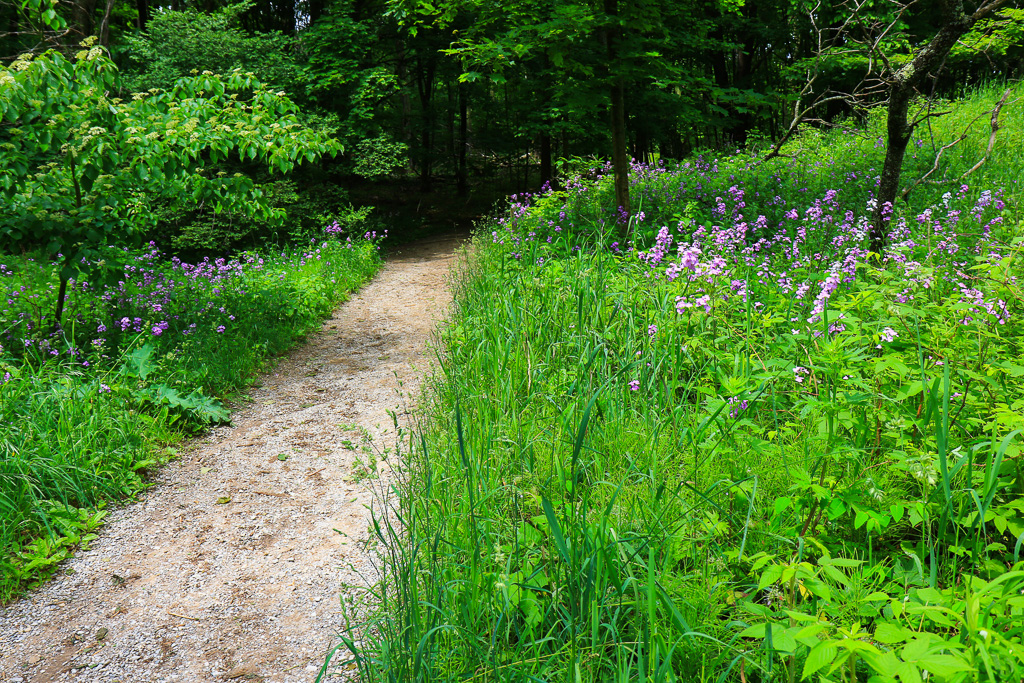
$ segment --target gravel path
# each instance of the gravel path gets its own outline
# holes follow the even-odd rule
[[[157,483],[138,502],[112,513],[93,547],[67,563],[58,578],[0,612],[0,681],[180,682],[225,680],[312,681],[344,622],[338,594],[357,598],[374,571],[365,552],[371,502],[388,470],[385,449],[395,445],[392,412],[402,418],[433,355],[427,346],[432,328],[451,302],[446,279],[460,238],[452,236],[414,244],[393,255],[377,277],[337,311],[309,341],[286,358],[251,393],[252,402],[234,412],[233,422],[180,449],[181,457],[158,474]]]

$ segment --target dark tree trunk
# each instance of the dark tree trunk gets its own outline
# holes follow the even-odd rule
[[[456,102],[456,91],[450,79],[445,81],[445,90],[447,97],[446,120],[447,135],[446,146],[446,151],[454,166],[456,154],[456,111],[457,107]]]
[[[59,331],[61,328],[61,322],[66,300],[66,295],[68,280],[68,278],[63,275],[63,268],[60,277],[60,282],[55,313],[55,331]]]
[[[309,7],[309,23],[311,24],[319,20],[323,16],[324,4],[324,0],[309,0],[308,9]]]
[[[888,225],[899,189],[903,159],[914,128],[908,120],[910,102],[913,95],[912,89],[894,87],[890,95],[887,122],[887,148],[879,183],[875,213],[870,238],[872,251],[880,253],[888,238]]]
[[[737,49],[734,54],[734,72],[733,85],[739,89],[749,89],[751,84],[751,53],[753,49],[752,41],[749,37],[744,42],[743,47]],[[753,126],[753,116],[749,110],[741,112],[734,112],[733,117],[735,122],[730,131],[732,142],[740,147],[746,146],[749,132]]]
[[[910,104],[919,86],[941,66],[952,47],[981,19],[1005,4],[1009,0],[991,0],[971,15],[965,14],[962,0],[935,0],[942,17],[942,25],[930,42],[916,54],[910,62],[897,71],[889,85],[886,154],[880,179],[870,237],[870,249],[876,253],[881,253],[888,239],[888,223],[898,194],[904,156],[915,126],[909,119]]]
[[[400,114],[399,123],[399,128],[401,132],[401,139],[407,142],[412,149],[414,136],[411,123],[413,117],[412,112],[412,100],[407,87],[402,87],[399,96],[400,103],[399,110]],[[394,52],[397,57],[395,68],[395,72],[399,83],[405,86],[408,82],[408,71],[406,65],[406,53],[404,41],[399,37],[395,39]],[[410,162],[414,163],[410,155]]]
[[[549,132],[543,132],[540,137],[540,164],[541,184],[546,183],[552,180],[552,151],[551,136]]]
[[[728,70],[728,54],[723,47],[722,49],[715,51],[711,57],[711,65],[716,85],[720,88],[725,88],[729,87],[730,81]],[[724,45],[725,40],[724,29],[719,25],[712,33],[712,40],[720,45]]]
[[[71,25],[73,28],[72,35],[75,42],[80,41],[89,36],[93,35],[95,27],[93,16],[95,10],[96,0],[76,0],[72,7]]]
[[[110,42],[109,30],[110,26],[110,18],[115,0],[107,0],[104,14],[99,31],[99,43],[104,46],[109,46]]]
[[[467,159],[468,149],[468,98],[467,89],[465,83],[459,83],[458,89],[459,111],[459,135],[457,177],[457,191],[460,196],[468,195]]]
[[[610,108],[612,148],[612,161],[616,201],[616,217],[619,222],[619,234],[624,247],[630,236],[629,218],[631,214],[629,191],[629,163],[627,151],[624,86],[621,76],[614,74],[615,66],[618,60],[620,29],[617,22],[618,8],[618,0],[604,0],[605,11],[610,22],[604,36],[607,47],[608,68],[610,81]]]
[[[421,158],[420,177],[421,189],[425,192],[430,191],[432,175],[432,155],[431,144],[434,120],[432,101],[435,82],[436,55],[432,52],[425,61],[421,58],[417,59],[417,68],[416,79],[421,109],[421,128],[420,132]]]
[[[612,85],[611,94],[612,158],[616,199],[620,222],[620,231],[623,243],[630,238],[629,221],[631,210],[629,191],[629,161],[627,153],[624,94],[624,88],[620,80]]]
[[[296,19],[295,4],[294,0],[277,0],[277,4],[275,13],[277,14],[281,31],[289,35],[294,35],[296,31]]]
[[[140,30],[144,30],[150,18],[149,4],[148,0],[136,0],[137,18],[137,28]]]

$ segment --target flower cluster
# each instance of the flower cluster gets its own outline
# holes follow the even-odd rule
[[[332,259],[340,263],[339,249],[351,249],[354,243],[328,241],[270,257],[248,252],[233,259],[218,258],[189,263],[175,257],[167,260],[152,243],[142,253],[110,248],[95,263],[83,262],[83,272],[99,276],[68,282],[67,301],[61,327],[54,327],[52,318],[58,285],[48,264],[26,260],[17,268],[0,263],[0,300],[7,303],[0,311],[0,338],[10,348],[16,348],[19,355],[69,359],[87,367],[91,359],[102,358],[142,338],[155,342],[171,338],[178,339],[202,333],[222,335],[245,323],[246,312],[258,306],[264,314],[276,311],[283,318],[296,313],[295,303],[268,293],[284,286],[286,273],[307,269],[325,273],[332,272]],[[370,232],[367,239],[379,239],[387,235]],[[337,223],[327,227],[335,231]]]

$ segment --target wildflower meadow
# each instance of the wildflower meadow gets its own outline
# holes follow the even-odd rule
[[[240,395],[257,372],[311,331],[351,292],[375,273],[380,263],[376,233],[357,239],[342,236],[336,224],[327,227],[322,240],[302,247],[187,263],[151,247],[141,250],[107,247],[96,261],[78,264],[86,276],[70,281],[62,324],[54,325],[53,306],[60,290],[53,260],[8,256],[0,260],[0,445],[0,545],[3,549],[0,600],[42,580],[76,548],[86,547],[106,514],[105,504],[136,494],[146,486],[145,473],[173,457],[177,440],[230,418],[222,399]]]
[[[867,246],[881,155],[877,126],[806,132],[779,158],[766,160],[753,153],[698,156],[680,164],[634,164],[631,173],[632,215],[616,215],[609,167],[591,164],[559,188],[511,198],[508,208],[481,227],[443,337],[446,350],[430,391],[429,421],[412,443],[392,511],[378,516],[378,533],[387,548],[376,620],[346,641],[367,680],[778,681],[1009,681],[1024,672],[1024,496],[1021,451],[1024,410],[1021,267],[1020,104],[1002,156],[967,174],[986,138],[978,131],[947,164],[940,183],[922,183],[886,213],[887,244],[879,254]],[[928,172],[936,153],[972,116],[968,102],[960,115],[936,122],[932,139],[919,132],[908,155],[908,183]]]

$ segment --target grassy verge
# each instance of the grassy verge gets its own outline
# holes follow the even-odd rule
[[[62,329],[55,329],[50,318],[57,291],[51,266],[28,258],[5,258],[0,269],[0,407],[0,603],[45,579],[75,548],[87,545],[103,518],[105,504],[131,496],[145,487],[144,471],[157,466],[173,454],[170,442],[229,416],[218,398],[238,393],[279,354],[313,330],[333,308],[375,273],[381,262],[373,241],[343,242],[334,239],[302,249],[189,264],[163,258],[154,250],[137,253],[111,249],[93,281],[72,283]]]
[[[933,177],[940,185],[921,184],[891,218],[889,247],[879,256],[866,250],[868,204],[881,161],[877,130],[806,135],[789,150],[795,159],[701,158],[673,169],[637,166],[633,174],[635,249],[617,245],[610,179],[573,179],[563,191],[519,198],[478,236],[476,260],[458,285],[455,311],[444,333],[446,356],[432,386],[430,418],[410,450],[392,514],[377,520],[384,560],[378,615],[346,639],[365,680],[412,681],[921,681],[1017,680],[1024,669],[1024,496],[1020,435],[1024,425],[1024,366],[1021,362],[1021,126],[1002,139],[1001,155],[963,179],[989,138],[979,126]],[[916,139],[906,177],[926,173],[938,149],[1002,94],[983,92],[934,125],[935,139]],[[1020,102],[1002,115],[1021,122]]]

